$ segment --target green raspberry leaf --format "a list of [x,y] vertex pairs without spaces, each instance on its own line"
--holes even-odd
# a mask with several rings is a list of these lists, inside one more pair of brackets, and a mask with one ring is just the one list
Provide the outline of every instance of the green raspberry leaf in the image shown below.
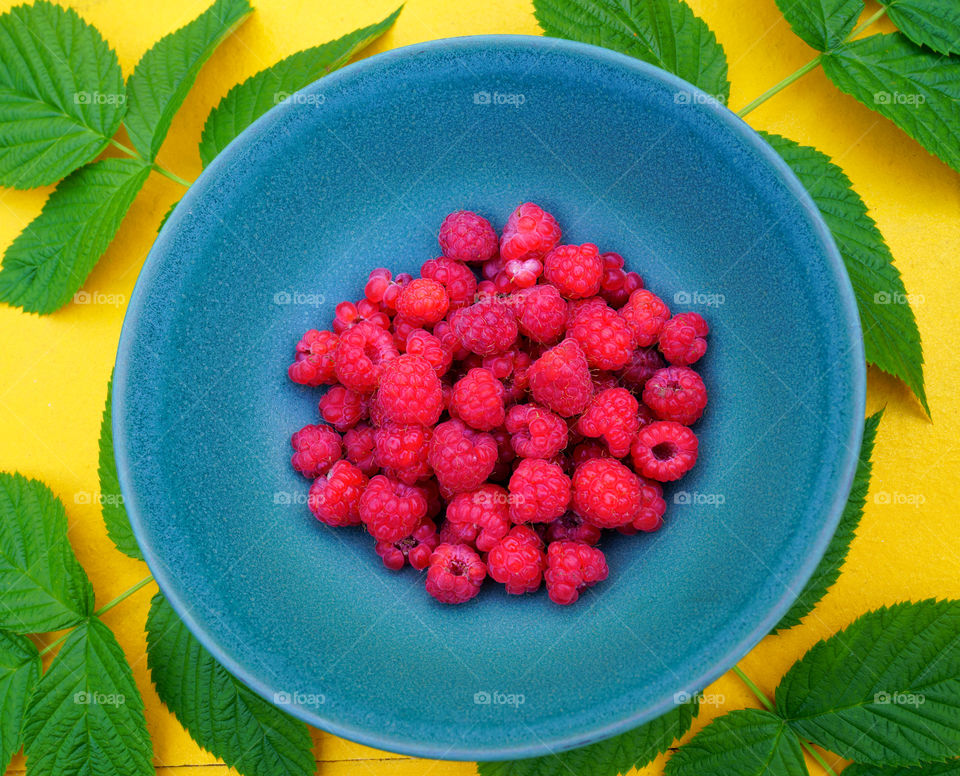
[[807,771],[799,739],[781,719],[767,711],[748,709],[733,711],[714,720],[672,755],[665,767],[664,776],[807,776]]
[[99,444],[99,464],[98,468],[101,508],[108,535],[119,551],[134,559],[143,560],[143,556],[134,536],[124,504],[117,473],[113,446],[112,425],[112,375],[108,383],[106,404],[102,417]]
[[13,755],[22,747],[23,726],[27,707],[40,676],[42,668],[37,648],[25,637],[0,631],[0,773],[6,772]]
[[145,720],[143,703],[124,653],[109,628],[93,617],[71,632],[47,672],[40,680],[28,709],[24,735],[24,748],[31,776],[61,776],[66,773],[102,776],[153,776],[152,747]]
[[63,180],[46,202],[40,214],[7,248],[0,271],[0,300],[28,311],[45,314],[55,311],[71,300],[112,240],[133,200],[148,176],[150,168],[140,160],[109,158],[84,166]]
[[875,35],[851,42],[824,56],[822,62],[825,72],[838,88],[892,121],[906,133],[955,170],[960,170],[960,58],[945,57],[915,44],[899,33]]
[[914,393],[929,415],[929,411],[924,384],[923,365],[924,361],[920,335],[901,276],[893,263],[893,257],[873,219],[868,215],[866,206],[843,171],[821,152],[777,135],[760,133],[784,159],[807,189],[828,225],[843,259],[854,290],[860,315],[867,361],[904,382]]
[[0,628],[18,633],[44,633],[69,627],[89,616],[93,609],[94,596],[92,587],[67,538],[68,523],[63,504],[45,484],[19,475],[0,471]]
[[352,57],[385,33],[395,22],[403,6],[380,22],[352,32],[338,39],[296,53],[259,72],[232,88],[209,114],[204,126],[200,144],[200,154],[204,168],[245,128],[288,95],[347,63]]
[[861,764],[854,764],[843,770],[843,776],[960,776],[960,760],[952,760],[942,763],[927,763],[919,767],[883,767]]
[[124,122],[131,140],[141,155],[151,161],[155,158],[177,112],[194,83],[201,68],[220,44],[253,12],[247,0],[217,0],[205,12],[191,22],[162,38],[146,52],[136,66],[128,81],[129,105],[127,115]]
[[926,46],[941,54],[960,54],[960,5],[954,0],[879,0],[887,9],[887,14],[903,34],[915,43]]
[[688,731],[699,710],[698,701],[693,700],[679,704],[663,715],[635,729],[581,748],[535,758],[512,761],[478,762],[478,773],[482,776],[556,776],[560,774],[576,774],[580,776],[615,776],[626,773],[634,768],[642,768],[661,754],[677,739]]
[[698,87],[725,104],[730,96],[726,56],[715,35],[701,18],[697,17],[684,0],[534,0],[535,17],[546,35],[579,41],[612,49],[635,57],[674,74]]
[[315,769],[310,735],[306,726],[267,702],[233,677],[212,657],[186,627],[163,596],[160,592],[153,598],[147,621],[147,648],[148,666],[158,694],[196,742],[245,776],[309,776]]
[[52,184],[102,152],[123,118],[125,103],[123,78],[116,55],[96,29],[85,22],[74,11],[42,0],[29,5],[18,5],[0,17],[0,185],[23,188]]
[[797,734],[848,759],[868,764],[907,766],[946,759],[960,754],[960,617],[960,600],[928,600],[917,603],[902,603],[870,612],[827,640],[818,642],[790,669],[776,690],[776,708]]
[[877,431],[883,410],[866,419],[858,462],[852,486],[837,529],[822,559],[794,603],[771,632],[776,633],[796,626],[807,616],[837,580],[863,513],[870,482],[872,467],[872,454]]
[[787,20],[795,34],[811,47],[820,51],[826,51],[840,45],[852,31],[864,6],[863,0],[775,0],[781,12]]

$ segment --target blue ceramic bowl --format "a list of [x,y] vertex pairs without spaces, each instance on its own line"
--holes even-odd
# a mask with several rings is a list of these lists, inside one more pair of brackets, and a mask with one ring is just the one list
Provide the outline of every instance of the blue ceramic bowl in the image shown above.
[[[847,496],[860,440],[865,380],[859,325],[851,288],[832,240],[806,192],[773,151],[747,125],[683,81],[629,57],[572,42],[513,36],[436,41],[374,56],[315,83],[256,122],[211,164],[179,204],[152,249],[131,300],[118,352],[113,419],[120,479],[134,530],[159,585],[194,633],[229,670],[258,692],[320,728],[376,747],[423,756],[468,760],[524,757],[582,745],[641,724],[671,708],[677,693],[698,691],[732,666],[778,621],[820,559]],[[329,327],[337,300],[360,298],[367,272],[378,265],[411,272],[437,253],[436,232],[445,213],[464,207],[479,210],[500,227],[513,207],[533,199],[558,216],[568,242],[592,242],[620,254],[675,311],[698,310],[711,322],[710,351],[700,365],[712,400],[699,427],[702,457],[689,477],[665,490],[669,509],[664,529],[650,535],[604,539],[611,577],[569,608],[552,605],[544,594],[511,598],[492,582],[467,606],[442,606],[428,596],[418,573],[384,570],[368,536],[357,529],[328,529],[312,518],[305,504],[307,483],[289,467],[290,432],[317,420],[318,391],[295,386],[285,377],[294,344],[304,329]]]

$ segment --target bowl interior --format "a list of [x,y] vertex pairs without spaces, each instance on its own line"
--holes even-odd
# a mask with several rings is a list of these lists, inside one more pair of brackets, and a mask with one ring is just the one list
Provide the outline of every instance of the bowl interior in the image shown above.
[[[269,112],[210,166],[169,219],[143,270],[125,323],[116,376],[114,423],[121,480],[135,531],[161,587],[204,644],[251,687],[322,728],[381,748],[452,759],[492,759],[530,755],[580,745],[639,724],[669,708],[677,692],[698,690],[742,656],[777,620],[812,571],[839,516],[852,473],[863,409],[862,351],[852,294],[831,241],[795,179],[751,130],[686,84],[634,60],[595,48],[547,39],[502,37],[433,42],[371,58],[325,79]],[[619,253],[675,311],[697,310],[711,323],[710,350],[700,366],[712,400],[698,431],[702,458],[686,480],[666,488],[667,524],[656,534],[604,539],[611,577],[569,608],[552,605],[543,594],[510,598],[492,583],[467,606],[443,607],[428,596],[417,573],[386,571],[360,529],[329,529],[312,518],[305,504],[308,485],[289,465],[289,434],[317,418],[318,390],[291,385],[284,372],[303,330],[329,327],[337,300],[360,298],[368,270],[381,265],[413,273],[438,251],[435,233],[445,213],[463,207],[479,210],[501,228],[509,211],[532,199],[558,216],[567,242],[592,242]]]

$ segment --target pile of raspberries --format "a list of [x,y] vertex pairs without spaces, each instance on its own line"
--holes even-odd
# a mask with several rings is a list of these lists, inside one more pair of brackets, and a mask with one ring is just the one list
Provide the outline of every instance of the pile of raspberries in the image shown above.
[[463,603],[475,597],[488,575],[512,594],[535,592],[544,581],[550,599],[559,604],[575,603],[583,589],[607,578],[608,566],[598,544],[605,528],[628,534],[658,530],[666,507],[660,483],[680,479],[697,462],[698,440],[690,426],[699,420],[708,401],[704,382],[690,366],[706,353],[707,322],[695,312],[674,314],[615,253],[600,253],[595,244],[560,245],[561,230],[553,215],[527,202],[511,214],[499,238],[489,221],[473,212],[456,211],[445,218],[438,233],[442,256],[424,262],[418,278],[381,269],[371,271],[361,301],[338,304],[331,330],[309,330],[298,344],[289,377],[303,386],[330,386],[318,401],[323,424],[309,424],[292,435],[292,466],[312,482],[307,503],[318,520],[330,526],[364,525],[387,569],[426,569],[426,590],[442,603]]

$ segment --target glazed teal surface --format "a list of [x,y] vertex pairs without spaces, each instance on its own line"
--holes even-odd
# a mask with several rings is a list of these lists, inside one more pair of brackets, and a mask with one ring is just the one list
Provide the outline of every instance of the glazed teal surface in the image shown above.
[[[121,485],[138,540],[160,586],[197,636],[228,668],[257,691],[322,729],[375,746],[418,755],[471,760],[521,757],[581,745],[638,725],[670,708],[677,693],[697,691],[728,669],[773,626],[808,578],[835,527],[851,481],[864,409],[863,351],[853,295],[832,241],[799,183],[759,137],[731,113],[685,83],[633,59],[593,47],[542,38],[485,37],[437,41],[379,55],[336,72],[274,109],[239,137],[198,179],[165,225],[142,271],[123,328],[115,379],[113,420]],[[511,598],[492,582],[466,606],[444,607],[426,595],[419,573],[386,571],[361,529],[329,529],[312,518],[305,504],[308,483],[289,467],[289,434],[317,418],[318,390],[292,385],[284,371],[303,330],[330,326],[336,301],[360,298],[368,270],[380,266],[413,272],[438,251],[435,234],[444,215],[457,208],[476,209],[501,227],[510,210],[531,199],[556,214],[568,242],[590,242],[619,253],[675,311],[698,310],[711,323],[710,348],[701,366],[711,402],[699,426],[702,458],[687,479],[666,488],[667,524],[654,535],[604,538],[611,577],[569,608],[552,605],[544,594]]]

